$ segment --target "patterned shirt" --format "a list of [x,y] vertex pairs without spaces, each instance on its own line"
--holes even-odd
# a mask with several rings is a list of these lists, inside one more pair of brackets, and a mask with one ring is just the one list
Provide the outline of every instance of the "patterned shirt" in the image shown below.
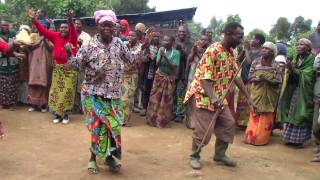
[[212,90],[215,97],[221,99],[227,92],[227,88],[238,69],[233,53],[232,54],[233,50],[225,51],[221,43],[218,42],[213,44],[207,49],[199,63],[196,70],[195,74],[194,79],[189,87],[185,98],[185,102],[189,100],[193,96],[195,96],[197,108],[201,108],[213,111],[215,110],[214,105],[210,101],[209,97],[205,93],[203,88],[201,84],[201,80],[208,80],[212,81]]
[[[134,63],[132,64],[125,64],[124,69],[124,73],[129,74],[133,74],[138,73],[139,69],[140,64],[141,66],[142,54],[142,50],[141,52],[142,44],[139,42],[137,42],[136,45],[130,48],[129,49],[129,50],[131,54],[133,59],[134,59]],[[126,47],[127,46],[129,42],[127,41],[123,43]]]
[[69,64],[77,68],[81,67],[85,72],[85,76],[82,87],[82,93],[87,94],[102,96],[105,98],[114,99],[121,98],[121,87],[123,80],[123,75],[124,67],[126,63],[132,64],[134,60],[132,56],[127,47],[123,45],[121,40],[117,37],[113,37],[112,41],[107,47],[98,40],[99,35],[95,35],[89,42],[88,46],[82,46],[77,53],[76,57],[71,57],[68,61]]

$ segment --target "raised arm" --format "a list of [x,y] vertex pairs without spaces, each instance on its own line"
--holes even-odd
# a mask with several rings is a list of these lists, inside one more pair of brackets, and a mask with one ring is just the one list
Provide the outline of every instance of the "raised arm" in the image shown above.
[[73,21],[72,16],[73,18],[73,11],[71,10],[69,10],[67,14],[68,23],[70,28],[69,33],[70,33],[69,40],[72,45],[76,48],[78,45],[78,34],[76,30],[76,28]]
[[37,20],[36,21],[35,14],[32,10],[28,10],[27,16],[28,15],[32,22],[36,27],[40,33],[42,35],[46,38],[53,42],[54,42],[54,40],[59,33],[51,31],[47,29]]

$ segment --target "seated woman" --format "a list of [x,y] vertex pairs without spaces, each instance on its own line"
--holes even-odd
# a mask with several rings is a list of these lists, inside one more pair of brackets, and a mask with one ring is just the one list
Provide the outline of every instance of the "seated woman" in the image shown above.
[[253,111],[252,109],[250,112],[249,121],[247,129],[245,134],[246,142],[253,145],[264,145],[268,143],[270,135],[272,130],[277,100],[279,93],[279,86],[282,80],[281,73],[277,62],[274,61],[275,57],[277,53],[277,49],[276,45],[270,42],[266,42],[263,46],[261,53],[262,56],[254,61],[251,66],[249,73],[249,77],[251,97],[253,100],[257,108]]
[[180,54],[173,46],[175,40],[174,37],[164,36],[163,43],[163,47],[160,48],[157,55],[157,64],[159,68],[156,73],[151,93],[147,111],[147,115],[146,119],[148,125],[161,128],[168,127],[168,123],[172,120],[173,116],[173,94],[175,90],[175,79],[180,60]]

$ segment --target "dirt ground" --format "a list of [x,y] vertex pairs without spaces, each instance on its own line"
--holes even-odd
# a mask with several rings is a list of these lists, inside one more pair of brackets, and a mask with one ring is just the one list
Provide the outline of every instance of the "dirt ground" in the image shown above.
[[53,116],[47,113],[34,112],[28,113],[26,107],[21,107],[16,111],[0,110],[0,119],[5,126],[6,136],[0,143],[0,180],[84,180],[88,179],[95,180],[106,180],[110,179],[121,180],[125,179],[130,180],[230,180],[234,179],[259,180],[287,179],[292,180],[320,180],[319,164],[311,163],[312,155],[312,146],[309,142],[305,149],[292,149],[281,144],[280,131],[272,137],[269,145],[257,147],[244,144],[243,131],[238,131],[235,142],[227,153],[239,162],[237,168],[229,168],[212,162],[214,140],[203,150],[202,155],[203,170],[193,171],[188,164],[191,142],[192,131],[187,129],[181,124],[172,123],[172,128],[166,129],[151,128],[146,125],[143,118],[135,114],[133,118],[133,127],[122,129],[123,155],[121,174],[111,174],[100,161],[100,174],[92,175],[88,174],[86,169],[89,156],[89,134],[84,123],[84,117],[79,115],[71,115],[71,124],[65,125],[60,124],[54,125],[51,121]]

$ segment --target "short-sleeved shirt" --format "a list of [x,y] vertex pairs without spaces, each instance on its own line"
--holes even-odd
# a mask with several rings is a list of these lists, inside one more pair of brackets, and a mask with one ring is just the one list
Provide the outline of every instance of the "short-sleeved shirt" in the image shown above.
[[168,58],[170,62],[177,66],[177,68],[175,69],[173,69],[167,65],[162,62],[165,60],[161,60],[162,61],[159,63],[159,67],[162,72],[168,75],[173,74],[171,73],[176,72],[178,67],[179,67],[180,61],[180,55],[179,51],[174,48],[170,51],[165,51],[163,47],[161,47],[158,52],[157,57],[157,62],[159,62],[160,61],[161,58],[160,51],[163,49],[165,52],[166,57]]
[[231,81],[235,75],[238,69],[233,53],[232,49],[225,51],[222,44],[217,41],[208,48],[199,62],[195,74],[194,79],[191,84],[186,94],[185,101],[186,102],[193,96],[195,96],[196,103],[196,107],[213,111],[215,110],[214,105],[210,101],[209,97],[205,93],[204,89],[201,83],[201,80],[208,80],[212,81],[212,90],[215,97],[220,99],[225,96],[227,92],[227,88],[228,88]]

